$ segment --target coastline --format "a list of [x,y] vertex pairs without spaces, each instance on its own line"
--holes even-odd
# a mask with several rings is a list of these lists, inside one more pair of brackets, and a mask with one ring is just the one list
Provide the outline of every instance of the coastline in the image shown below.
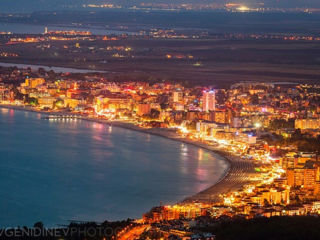
[[211,186],[200,192],[186,198],[180,201],[179,204],[187,204],[196,202],[207,203],[216,203],[223,200],[220,195],[229,193],[241,189],[246,184],[252,182],[251,177],[255,174],[253,161],[246,161],[237,156],[234,156],[227,152],[202,142],[181,137],[175,132],[171,130],[163,128],[159,128],[146,129],[129,122],[119,121],[113,121],[96,118],[82,116],[75,113],[63,112],[48,112],[36,110],[30,107],[22,106],[6,105],[0,104],[0,108],[3,108],[31,112],[48,115],[78,115],[79,119],[108,125],[127,129],[153,135],[195,146],[201,148],[218,155],[224,159],[228,165],[228,167],[224,172],[218,181]]
[[5,62],[1,61],[0,63],[0,67],[12,67],[17,66],[15,67],[25,68],[30,67],[31,69],[35,69],[42,68],[48,71],[52,70],[56,72],[61,72],[65,73],[69,72],[76,73],[108,73],[108,71],[95,70],[91,69],[87,69],[72,67],[51,66],[34,64],[28,64],[21,62],[22,63],[10,62]]

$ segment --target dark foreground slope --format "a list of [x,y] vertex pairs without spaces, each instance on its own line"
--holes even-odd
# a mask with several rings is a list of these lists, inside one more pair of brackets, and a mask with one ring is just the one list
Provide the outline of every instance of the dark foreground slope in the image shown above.
[[212,227],[201,228],[202,231],[211,232],[216,235],[217,240],[289,240],[307,240],[320,239],[320,218],[315,216],[297,216],[293,217],[283,217],[261,218],[257,218],[249,220],[242,219],[222,221]]

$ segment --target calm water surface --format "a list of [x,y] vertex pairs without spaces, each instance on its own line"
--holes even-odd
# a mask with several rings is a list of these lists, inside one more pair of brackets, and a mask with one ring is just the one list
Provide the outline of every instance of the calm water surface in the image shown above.
[[46,71],[50,71],[52,70],[57,73],[91,73],[95,72],[106,73],[106,71],[102,71],[85,69],[68,68],[64,67],[53,67],[41,65],[26,64],[12,63],[8,63],[0,62],[0,66],[3,67],[14,67],[26,69],[29,67],[34,71],[36,71],[40,68],[42,68]]
[[133,34],[133,32],[113,30],[101,27],[89,26],[90,27],[68,26],[56,26],[37,24],[12,23],[0,22],[0,32],[11,32],[17,34],[40,34],[44,33],[45,27],[48,27],[49,32],[50,31],[57,31],[55,30],[66,31],[74,30],[79,31],[90,31],[92,34],[97,35],[116,34],[114,35],[127,34]]
[[227,164],[218,156],[198,148],[159,137],[124,129],[91,122],[76,120],[54,121],[42,120],[40,114],[0,108],[0,211],[1,215],[0,226],[31,226],[34,222],[42,220],[46,226],[66,223],[70,220],[98,221],[123,219],[129,217],[135,218],[159,203],[168,204],[177,202],[208,187],[218,180],[227,168]]

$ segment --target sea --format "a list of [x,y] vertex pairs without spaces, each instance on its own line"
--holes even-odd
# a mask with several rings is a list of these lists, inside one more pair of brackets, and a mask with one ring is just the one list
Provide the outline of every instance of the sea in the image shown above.
[[30,68],[34,71],[36,71],[40,68],[42,68],[46,71],[50,71],[52,70],[57,73],[107,73],[107,71],[102,71],[86,69],[69,68],[65,67],[58,67],[50,66],[38,65],[28,64],[10,63],[0,62],[0,67],[15,67],[25,69]]
[[219,180],[227,169],[228,165],[222,157],[198,147],[165,138],[131,130],[83,120],[51,120],[43,119],[44,115],[37,113],[4,108],[0,108],[0,210],[1,214],[0,227],[32,226],[35,222],[42,221],[46,227],[54,227],[60,224],[67,224],[71,221],[94,221],[99,222],[132,218],[139,218],[153,206],[172,204],[176,203],[211,186]]
[[14,23],[0,22],[0,32],[10,32],[16,34],[40,34],[44,33],[46,26],[48,29],[48,31],[68,31],[72,30],[81,31],[90,31],[92,34],[97,35],[114,35],[129,34],[127,35],[135,34],[135,32],[125,31],[115,30],[102,27],[92,26],[88,26],[84,27],[80,26],[64,25],[52,25],[34,24]]

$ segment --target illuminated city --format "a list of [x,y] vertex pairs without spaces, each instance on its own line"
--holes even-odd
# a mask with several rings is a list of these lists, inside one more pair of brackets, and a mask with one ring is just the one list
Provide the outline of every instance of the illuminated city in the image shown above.
[[[63,75],[61,80],[49,81],[44,77],[29,78],[30,72],[22,69],[14,71],[25,76],[25,81],[14,89],[9,85],[1,84],[1,104],[5,107],[47,113],[49,121],[58,121],[72,119],[86,119],[143,131],[167,137],[219,152],[227,158],[230,164],[229,174],[214,187],[189,198],[177,205],[156,207],[144,215],[141,221],[145,224],[182,219],[192,219],[202,216],[234,216],[241,215],[250,218],[260,215],[267,217],[301,215],[312,213],[317,214],[320,209],[320,168],[318,160],[319,143],[314,141],[319,134],[320,85],[269,83],[238,83],[230,86],[230,89],[215,89],[209,91],[202,87],[186,88],[179,84],[169,83],[156,83],[152,85],[142,82],[126,82],[122,83],[110,82],[104,79],[97,81],[75,81]],[[166,104],[160,101],[160,96],[167,96]]]
[[133,1],[73,0],[67,3],[32,0],[25,9],[13,2],[0,3],[0,71],[0,186],[3,190],[0,200],[0,239],[38,239],[169,240],[319,239],[320,209],[320,87],[319,78],[320,4],[316,1],[212,1]]

